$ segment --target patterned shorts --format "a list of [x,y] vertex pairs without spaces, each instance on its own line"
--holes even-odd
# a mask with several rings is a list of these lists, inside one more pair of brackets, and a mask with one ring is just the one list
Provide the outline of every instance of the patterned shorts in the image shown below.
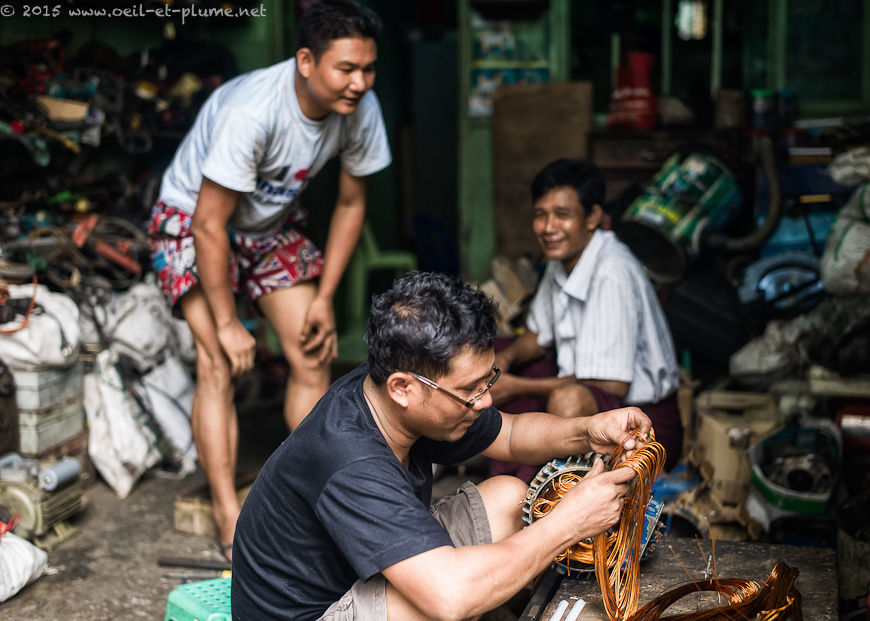
[[[266,238],[258,239],[230,232],[230,262],[229,273],[232,290],[237,293],[243,285],[249,298],[254,301],[261,296],[320,276],[323,268],[323,256],[311,241],[299,232],[298,227],[304,222],[305,212],[298,208],[278,232]],[[176,302],[200,281],[195,259],[194,242],[190,228],[192,216],[159,200],[153,207],[148,232],[153,268],[157,275],[163,292],[174,314],[180,316]]]

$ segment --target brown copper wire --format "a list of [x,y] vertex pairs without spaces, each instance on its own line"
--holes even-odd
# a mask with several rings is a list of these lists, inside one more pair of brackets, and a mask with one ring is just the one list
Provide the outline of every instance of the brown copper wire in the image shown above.
[[[742,579],[711,579],[689,582],[664,593],[641,608],[637,608],[639,591],[640,547],[644,517],[650,500],[652,487],[664,464],[666,456],[664,448],[652,438],[649,442],[636,430],[631,435],[644,441],[643,446],[626,457],[622,446],[613,451],[608,462],[608,470],[620,467],[630,467],[637,473],[621,514],[618,527],[596,536],[592,543],[578,542],[556,557],[555,561],[573,561],[593,565],[608,616],[613,621],[705,621],[715,619],[730,621],[803,621],[800,593],[793,587],[799,571],[779,561],[764,582]],[[536,519],[548,513],[561,499],[563,495],[583,478],[581,474],[570,472],[557,476],[549,490],[532,504],[532,516]],[[728,603],[704,610],[663,616],[670,606],[687,595],[704,591],[715,592],[725,596]]]
[[[609,619],[620,619],[637,608],[640,549],[644,517],[651,495],[652,486],[664,465],[666,454],[662,445],[654,441],[654,433],[649,442],[636,429],[631,436],[645,443],[627,457],[623,446],[617,447],[610,456],[607,467],[611,470],[617,467],[631,467],[637,475],[633,481],[620,516],[618,528],[609,530],[595,537],[591,543],[582,541],[570,547],[553,560],[584,563],[594,567]],[[570,472],[561,475],[553,481],[552,489],[532,504],[532,515],[535,520],[544,515],[558,503],[567,491],[577,484],[582,477],[579,473]]]
[[[799,573],[796,569],[779,560],[763,582],[741,579],[717,579],[689,582],[664,593],[636,611],[625,621],[704,621],[713,619],[731,621],[783,621],[787,619],[794,621],[803,621],[800,593],[793,587]],[[691,594],[704,591],[720,593],[729,597],[727,604],[699,611],[663,616],[667,609],[681,598]]]

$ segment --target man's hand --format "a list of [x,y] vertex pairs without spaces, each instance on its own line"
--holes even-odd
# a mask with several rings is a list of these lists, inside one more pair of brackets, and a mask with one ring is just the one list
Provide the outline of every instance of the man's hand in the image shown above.
[[256,344],[254,337],[248,332],[239,320],[235,320],[217,328],[217,338],[231,366],[231,376],[237,377],[251,370],[253,366]]
[[643,411],[636,407],[627,407],[600,413],[588,418],[588,425],[587,429],[589,445],[593,451],[603,454],[610,454],[620,443],[626,451],[632,451],[640,447],[640,443],[634,438],[629,438],[630,432],[637,428],[644,437],[648,437],[651,429],[651,421]]
[[512,362],[511,358],[505,353],[505,350],[502,351],[495,354],[495,358],[494,362],[500,369],[503,374],[509,371],[511,366]]
[[300,338],[303,353],[310,354],[317,352],[317,358],[321,364],[328,363],[337,356],[337,339],[334,313],[331,303],[325,299],[316,297],[311,303],[307,311]]
[[576,486],[567,492],[559,503],[547,516],[558,515],[560,520],[564,520],[576,529],[573,535],[575,542],[597,535],[618,522],[623,506],[623,500],[629,491],[629,482],[636,475],[631,468],[619,468],[605,473],[603,460],[597,458],[591,469]]

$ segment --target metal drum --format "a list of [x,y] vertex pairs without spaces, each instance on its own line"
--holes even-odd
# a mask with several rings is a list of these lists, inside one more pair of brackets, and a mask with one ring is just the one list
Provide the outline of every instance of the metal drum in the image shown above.
[[698,152],[690,152],[684,158],[677,153],[670,156],[653,179],[652,184],[626,209],[616,231],[622,241],[627,244],[649,271],[652,278],[661,282],[674,282],[682,277],[691,261],[699,253],[702,233],[707,229],[720,230],[741,205],[741,192],[735,176],[722,162],[711,155]]

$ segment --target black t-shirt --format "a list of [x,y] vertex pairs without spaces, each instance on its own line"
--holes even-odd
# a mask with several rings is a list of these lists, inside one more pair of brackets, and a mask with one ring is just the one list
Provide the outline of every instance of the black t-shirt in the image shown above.
[[368,372],[365,364],[337,381],[296,429],[266,462],[245,500],[236,528],[233,552],[232,609],[235,620],[288,619],[316,619],[359,578],[367,580],[388,566],[436,547],[452,545],[447,533],[429,513],[432,485],[432,463],[457,463],[479,453],[493,442],[501,429],[501,419],[495,407],[485,410],[458,442],[438,442],[421,437],[411,449],[409,469],[404,468],[389,448],[372,417],[362,395],[362,382]]

